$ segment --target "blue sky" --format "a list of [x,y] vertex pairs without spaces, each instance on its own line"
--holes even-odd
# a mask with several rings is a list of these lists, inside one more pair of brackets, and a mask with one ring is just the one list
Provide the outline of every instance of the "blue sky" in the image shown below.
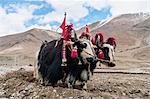
[[131,0],[133,1],[127,0],[0,0],[0,36],[2,36],[10,34],[22,32],[32,28],[38,28],[47,29],[55,31],[58,28],[62,21],[64,16],[64,12],[67,12],[67,23],[73,23],[74,27],[74,28],[78,28],[94,22],[103,20],[111,18],[121,14],[130,13],[146,12],[150,13],[150,0]]

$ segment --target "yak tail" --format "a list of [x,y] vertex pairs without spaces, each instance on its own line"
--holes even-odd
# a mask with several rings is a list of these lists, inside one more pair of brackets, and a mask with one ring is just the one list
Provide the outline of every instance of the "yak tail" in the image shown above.
[[46,39],[45,41],[41,41],[43,42],[40,48],[36,53],[35,56],[34,65],[33,76],[35,79],[39,79],[39,75],[38,71],[39,67],[38,64],[38,60],[39,60],[41,56],[40,56],[43,49],[47,44],[47,43]]

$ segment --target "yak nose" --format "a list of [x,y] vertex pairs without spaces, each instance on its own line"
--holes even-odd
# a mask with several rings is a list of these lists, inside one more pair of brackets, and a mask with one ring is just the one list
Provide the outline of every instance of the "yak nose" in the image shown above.
[[95,57],[88,57],[90,58],[86,58],[88,62],[92,63],[93,61],[94,63]]

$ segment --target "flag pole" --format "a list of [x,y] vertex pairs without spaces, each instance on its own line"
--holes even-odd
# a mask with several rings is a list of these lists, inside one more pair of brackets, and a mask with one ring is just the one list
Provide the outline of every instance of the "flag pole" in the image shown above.
[[64,15],[66,18],[67,13],[66,15],[66,11]]
[[[64,16],[65,20],[66,19],[66,15],[67,15],[65,11]],[[60,26],[56,29],[56,33],[60,27]]]

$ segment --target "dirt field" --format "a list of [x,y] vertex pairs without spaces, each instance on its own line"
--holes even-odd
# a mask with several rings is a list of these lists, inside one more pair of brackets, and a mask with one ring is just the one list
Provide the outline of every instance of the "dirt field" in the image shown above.
[[129,54],[126,54],[126,51],[122,52],[118,52],[116,55],[116,66],[114,67],[108,67],[102,64],[100,68],[98,65],[96,70],[95,68],[95,72],[91,79],[88,82],[88,89],[86,90],[81,90],[81,89],[78,83],[77,84],[74,89],[70,89],[65,86],[67,85],[57,84],[59,85],[55,87],[49,86],[44,86],[38,83],[33,77],[33,67],[31,66],[12,67],[6,66],[8,67],[1,66],[0,69],[0,74],[4,74],[2,75],[0,77],[0,99],[53,99],[150,99],[150,63],[149,58],[146,60],[141,60],[134,58],[133,58],[132,54],[132,50],[127,52]]
[[[78,85],[73,89],[68,89],[65,85],[59,84],[59,85],[55,87],[49,86],[44,86],[39,84],[33,77],[33,72],[31,71],[26,71],[23,69],[19,69],[19,70],[14,72],[8,73],[4,76],[0,78],[0,98],[5,99],[9,98],[10,99],[65,99],[63,98],[70,99],[119,99],[146,99],[150,99],[150,75],[148,74],[132,74],[112,73],[94,73],[94,75],[88,83],[88,88],[85,92],[85,90],[81,90],[79,86]],[[105,69],[105,71],[112,70],[118,70],[115,68],[100,67],[102,68],[98,70],[101,71]]]

